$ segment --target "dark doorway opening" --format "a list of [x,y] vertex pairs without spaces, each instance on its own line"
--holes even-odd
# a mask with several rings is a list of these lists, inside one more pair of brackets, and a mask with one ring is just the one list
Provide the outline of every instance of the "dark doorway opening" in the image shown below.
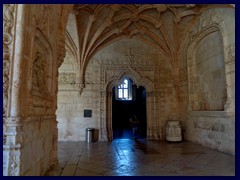
[[142,139],[146,138],[147,125],[146,112],[146,90],[145,88],[141,86],[137,87],[136,85],[132,85],[132,100],[120,100],[116,97],[117,95],[116,90],[117,86],[114,87],[112,93],[113,91],[112,102],[112,121],[113,135],[113,139],[133,139],[133,132],[131,124],[128,120],[134,115],[136,116],[139,122],[137,130],[136,136],[138,139]]

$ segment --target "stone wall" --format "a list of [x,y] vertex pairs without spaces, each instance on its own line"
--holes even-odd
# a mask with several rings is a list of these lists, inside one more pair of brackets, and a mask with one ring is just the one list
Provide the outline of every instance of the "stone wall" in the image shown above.
[[[153,139],[163,139],[165,122],[173,111],[177,111],[176,102],[176,96],[172,80],[172,69],[168,58],[161,54],[156,50],[145,44],[140,41],[129,39],[116,42],[101,50],[91,59],[86,71],[85,82],[86,86],[81,94],[75,88],[72,80],[70,80],[70,74],[66,75],[67,68],[72,60],[68,55],[60,69],[60,77],[64,75],[69,77],[69,81],[64,82],[59,78],[58,108],[57,113],[59,140],[73,140],[71,141],[85,140],[85,130],[88,126],[99,130],[99,140],[111,140],[112,136],[111,117],[111,99],[112,87],[121,81],[126,76],[132,79],[135,84],[145,86],[147,93],[147,137]],[[92,110],[92,118],[84,118],[83,113],[84,109],[88,109]]]
[[187,140],[218,150],[226,153],[234,155],[235,153],[235,118],[233,117],[229,117],[226,112],[222,111],[191,111],[188,115],[188,119],[186,125],[187,125],[186,136],[185,136]]
[[184,135],[185,139],[225,152],[235,155],[235,82],[235,13],[234,9],[213,9],[202,14],[190,34],[190,42],[187,55],[188,71],[188,75],[189,97],[187,118],[186,125],[186,131]]

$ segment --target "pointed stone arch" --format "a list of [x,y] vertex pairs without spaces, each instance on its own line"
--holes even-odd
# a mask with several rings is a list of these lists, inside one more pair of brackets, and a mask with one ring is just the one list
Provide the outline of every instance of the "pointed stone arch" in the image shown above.
[[117,85],[121,84],[121,82],[124,78],[128,78],[132,80],[135,85],[145,87],[146,91],[146,101],[147,123],[147,138],[150,139],[161,139],[162,135],[161,128],[158,128],[161,126],[159,121],[157,112],[158,102],[158,98],[157,94],[158,94],[155,89],[154,84],[151,80],[145,77],[142,77],[135,71],[130,67],[126,70],[125,70],[118,76],[109,80],[106,84],[104,89],[106,90],[101,92],[101,104],[100,109],[101,117],[100,121],[101,126],[100,135],[100,140],[104,141],[109,140],[113,140],[112,119],[112,88]]
[[147,91],[151,92],[154,91],[154,85],[152,81],[146,78],[141,77],[137,72],[130,67],[129,68],[120,73],[119,77],[113,78],[107,83],[105,88],[107,91],[111,91],[113,87],[121,83],[124,78],[128,78],[132,80],[134,85],[135,83],[138,86],[145,86],[143,87],[150,89]]
[[200,17],[199,21],[195,26],[190,33],[190,42],[187,53],[188,75],[189,96],[188,109],[190,112],[193,108],[194,97],[194,93],[193,82],[195,81],[194,77],[194,73],[196,73],[195,66],[195,59],[194,55],[196,50],[197,45],[203,38],[212,33],[219,32],[221,36],[224,60],[224,64],[226,80],[226,90],[227,96],[226,101],[224,105],[224,111],[228,112],[230,116],[234,116],[235,110],[235,102],[233,97],[235,96],[235,92],[231,92],[234,88],[227,84],[234,84],[233,79],[234,74],[228,70],[235,66],[235,44],[232,44],[231,39],[227,37],[228,28],[224,21],[223,21],[222,17],[219,13],[215,12],[208,11]]

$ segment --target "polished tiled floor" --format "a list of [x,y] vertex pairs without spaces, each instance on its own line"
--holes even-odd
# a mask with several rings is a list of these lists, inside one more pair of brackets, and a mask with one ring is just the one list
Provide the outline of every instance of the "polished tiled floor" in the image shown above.
[[188,142],[168,143],[170,142],[161,142],[150,140],[145,140],[117,139],[111,142],[96,142],[92,143],[80,142],[59,142],[59,165],[45,174],[48,176],[235,176],[235,157],[198,145]]

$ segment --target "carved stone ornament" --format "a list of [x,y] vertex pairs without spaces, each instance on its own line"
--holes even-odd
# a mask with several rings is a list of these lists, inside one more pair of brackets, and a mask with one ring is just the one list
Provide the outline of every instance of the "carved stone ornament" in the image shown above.
[[46,81],[47,83],[46,73],[47,63],[45,58],[42,53],[36,51],[35,58],[33,65],[33,71],[32,75],[33,89],[37,91],[40,91],[45,92],[47,90],[47,86]]
[[60,73],[59,76],[58,82],[64,84],[75,84],[76,80],[76,74],[74,73]]
[[3,151],[4,157],[3,155],[4,160],[3,167],[3,175],[6,176],[19,176],[20,174],[20,144],[15,145],[11,145],[11,144],[9,145],[4,145],[3,147]]
[[235,60],[235,45],[231,45],[226,48],[227,55],[228,57],[227,58],[227,62],[234,62]]
[[127,49],[126,52],[125,57],[129,63],[129,66],[131,66],[135,63],[134,58],[134,54],[133,56],[131,48]]
[[41,5],[37,5],[42,7],[39,7],[40,10],[38,14],[34,14],[32,17],[33,23],[34,26],[38,27],[44,31],[47,30],[48,22],[48,20],[51,15],[51,9],[53,5],[49,4],[45,4]]
[[40,95],[46,96],[50,95],[50,94],[52,90],[52,82],[51,84],[53,73],[52,75],[53,67],[53,50],[51,44],[48,39],[42,31],[42,30],[38,28],[35,30],[34,45],[33,49],[32,66],[32,93],[36,95]]
[[64,60],[66,54],[65,43],[65,38],[63,38],[64,36],[62,38],[60,34],[58,34],[58,41],[57,54],[57,58],[58,56],[57,61],[57,67],[59,68],[62,64]]
[[169,141],[175,142],[182,141],[182,131],[180,121],[174,120],[169,120],[168,122],[167,120],[166,131],[166,140]]
[[13,31],[15,23],[15,14],[14,9],[15,11],[15,5],[13,4],[5,4],[3,7],[3,117],[5,117],[7,113],[8,103],[8,99],[9,79],[9,73],[11,64],[12,48],[13,44],[13,40],[14,32]]
[[213,26],[220,26],[221,28],[222,24],[223,21],[221,17],[218,13],[210,12],[212,13],[205,14],[204,16],[200,16],[200,18],[197,25],[194,28],[190,33],[191,38],[194,39],[196,38],[201,31],[205,30],[210,27]]

